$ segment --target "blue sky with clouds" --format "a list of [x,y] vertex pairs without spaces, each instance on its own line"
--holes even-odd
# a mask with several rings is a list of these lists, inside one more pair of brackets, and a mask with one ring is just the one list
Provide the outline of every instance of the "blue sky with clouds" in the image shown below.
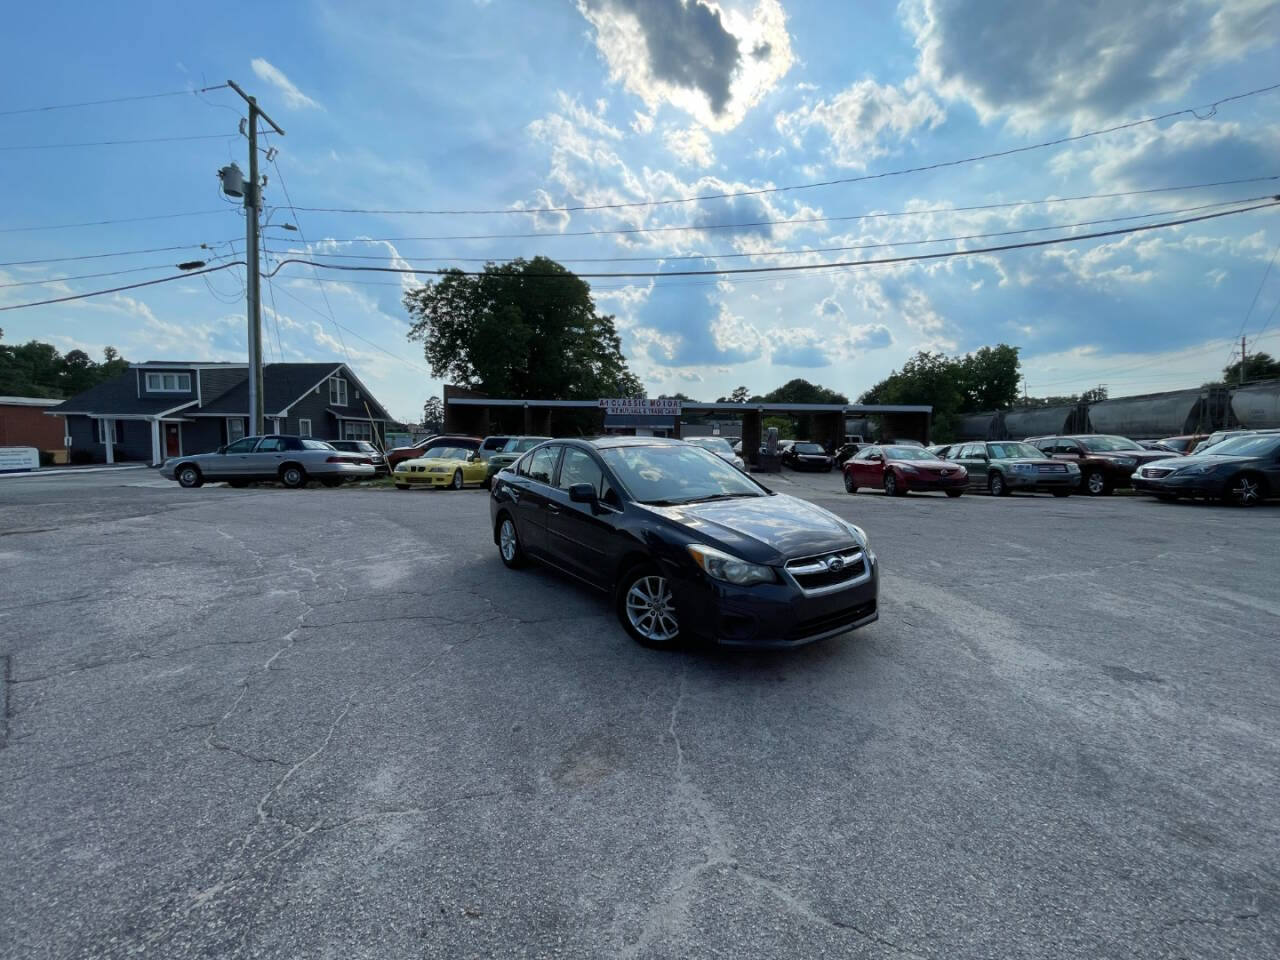
[[[361,265],[449,266],[544,253],[581,272],[658,271],[660,278],[592,280],[601,309],[616,314],[628,358],[653,394],[676,391],[711,400],[742,383],[759,392],[799,375],[856,395],[921,348],[964,352],[999,340],[1021,346],[1032,393],[1063,393],[1107,382],[1114,396],[1196,384],[1220,370],[1242,325],[1280,354],[1280,316],[1262,330],[1280,295],[1280,268],[1254,296],[1280,239],[1280,211],[1264,211],[1160,232],[924,263],[715,278],[667,276],[677,270],[807,264],[973,247],[981,241],[917,242],[1153,214],[1278,192],[1277,181],[1096,200],[975,207],[1280,174],[1280,91],[1220,106],[1212,118],[1186,116],[1049,148],[922,173],[753,196],[570,213],[520,213],[521,208],[635,203],[855,177],[1010,149],[1199,104],[1277,82],[1280,3],[1260,0],[1035,3],[910,0],[897,5],[783,0],[498,0],[425,3],[20,5],[9,11],[0,110],[187,89],[234,79],[256,95],[286,132],[265,191],[273,225],[297,219],[314,252]],[[1,117],[0,285],[0,306],[167,275],[178,260],[232,258],[243,248],[242,212],[218,194],[215,169],[233,159],[246,166],[237,97],[224,91]],[[402,291],[416,281],[385,274],[333,274],[287,266],[264,295],[269,359],[347,359],[397,415],[411,418],[438,387],[416,345],[406,343]],[[110,342],[130,358],[238,359],[245,350],[241,271],[0,315],[7,342],[35,337],[97,353]],[[484,209],[507,213],[437,216],[289,212],[283,186],[298,207]],[[36,150],[41,144],[201,135],[206,140]],[[11,262],[191,244],[193,249],[46,264]],[[270,255],[306,248],[298,236],[270,227]],[[993,238],[990,243],[1086,231],[1079,228]],[[131,223],[38,229],[90,221],[164,217]],[[128,271],[122,275],[36,284],[54,277]]]

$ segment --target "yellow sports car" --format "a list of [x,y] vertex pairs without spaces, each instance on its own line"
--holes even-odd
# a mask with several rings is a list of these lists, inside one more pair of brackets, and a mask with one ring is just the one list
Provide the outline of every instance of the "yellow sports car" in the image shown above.
[[393,480],[397,489],[408,489],[412,486],[426,485],[459,489],[469,484],[482,485],[487,477],[487,466],[478,452],[458,447],[441,447],[430,450],[430,456],[402,461],[396,465],[393,475]]

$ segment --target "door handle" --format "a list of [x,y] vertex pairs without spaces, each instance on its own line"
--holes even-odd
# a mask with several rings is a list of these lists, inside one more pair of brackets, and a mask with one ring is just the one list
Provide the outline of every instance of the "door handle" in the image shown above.
[[561,510],[559,506],[553,503],[547,503],[547,509],[548,513],[553,515],[557,515],[561,513]]

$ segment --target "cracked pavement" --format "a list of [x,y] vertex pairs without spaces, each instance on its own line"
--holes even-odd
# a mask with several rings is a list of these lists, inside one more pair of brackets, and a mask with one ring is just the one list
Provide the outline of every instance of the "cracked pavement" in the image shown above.
[[505,571],[490,540],[484,492],[182,489],[100,475],[0,482],[0,656],[7,707],[0,748],[0,957],[540,957],[1229,958],[1280,954],[1280,583],[1275,576],[1280,505],[1248,511],[1142,500],[843,495],[837,475],[785,475],[776,484],[863,524],[883,562],[882,621],[862,631],[790,653],[651,652],[629,642],[601,597],[545,570]]

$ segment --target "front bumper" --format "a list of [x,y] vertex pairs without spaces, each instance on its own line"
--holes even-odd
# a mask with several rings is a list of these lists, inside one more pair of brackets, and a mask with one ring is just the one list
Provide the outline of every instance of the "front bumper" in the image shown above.
[[831,469],[834,462],[831,458],[823,459],[806,459],[797,457],[787,462],[791,469],[800,470],[826,471]]
[[1081,481],[1081,474],[1077,473],[1051,474],[1042,474],[1038,473],[1024,474],[1009,471],[1004,474],[1006,483],[1010,489],[1038,491],[1048,491],[1068,489],[1073,490],[1079,486]]
[[1188,497],[1199,497],[1217,499],[1224,495],[1226,487],[1226,478],[1216,478],[1211,474],[1178,476],[1174,474],[1159,478],[1146,478],[1135,472],[1131,479],[1133,489],[1142,493]]
[[908,474],[903,474],[904,486],[907,491],[919,492],[934,491],[942,491],[956,489],[967,489],[969,482],[968,475],[950,476],[943,478],[912,476]]
[[401,472],[393,473],[393,479],[396,484],[402,484],[418,486],[445,487],[451,485],[453,478],[453,473]]
[[879,561],[869,550],[870,576],[846,588],[820,596],[808,596],[790,582],[739,587],[704,577],[672,579],[672,584],[679,621],[683,632],[725,647],[756,648],[793,648],[845,633],[878,620]]

